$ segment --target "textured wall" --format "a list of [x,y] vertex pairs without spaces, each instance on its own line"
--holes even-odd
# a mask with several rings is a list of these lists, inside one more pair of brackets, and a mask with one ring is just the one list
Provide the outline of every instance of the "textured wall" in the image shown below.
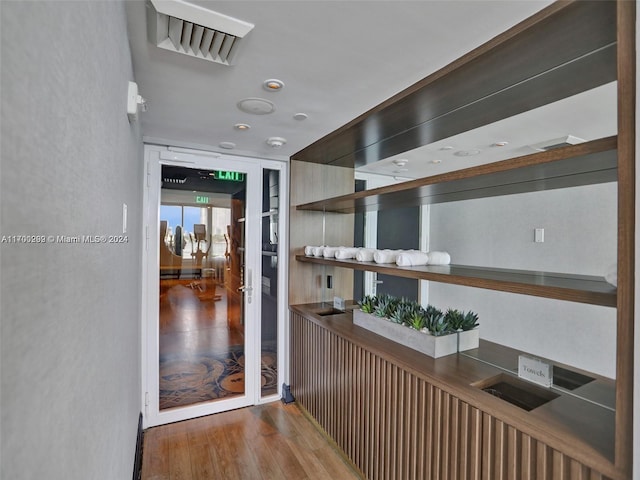
[[44,244],[1,244],[1,457],[0,477],[8,479],[123,479],[131,477],[140,400],[140,244],[142,164],[142,145],[138,126],[129,124],[126,115],[127,82],[133,78],[123,3],[117,2],[4,2],[0,3],[1,23],[1,77],[2,135],[0,180],[1,200],[0,235],[106,235],[122,233],[122,203],[128,204],[129,242],[122,244],[65,244],[48,241]]
[[[610,266],[616,262],[617,240],[617,192],[615,183],[435,205],[431,207],[430,250],[448,250],[455,264],[604,276]],[[480,315],[481,337],[611,377],[615,377],[616,309],[429,282],[429,302],[443,308],[451,307],[475,310]],[[534,228],[545,228],[545,243],[534,243]]]

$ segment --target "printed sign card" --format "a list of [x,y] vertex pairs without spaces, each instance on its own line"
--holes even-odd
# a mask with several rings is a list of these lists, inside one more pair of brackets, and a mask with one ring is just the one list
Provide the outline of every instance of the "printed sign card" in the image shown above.
[[537,359],[523,355],[519,355],[518,366],[518,376],[526,380],[548,387],[552,386],[553,380],[553,372],[552,365]]

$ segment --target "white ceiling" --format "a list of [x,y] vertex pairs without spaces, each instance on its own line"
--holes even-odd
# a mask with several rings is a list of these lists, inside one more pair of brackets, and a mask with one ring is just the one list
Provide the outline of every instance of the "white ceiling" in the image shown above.
[[[140,92],[148,101],[149,110],[140,115],[144,139],[229,153],[284,159],[546,6],[551,1],[318,1],[314,0],[282,1],[198,1],[192,3],[255,24],[255,28],[242,40],[242,47],[233,66],[227,66],[160,49],[148,41],[145,8],[151,8],[149,2],[131,1],[126,4],[135,78]],[[604,86],[599,92],[572,100],[570,109],[556,107],[552,116],[538,111],[520,115],[520,123],[505,121],[429,146],[407,155],[409,172],[391,171],[390,159],[365,168],[368,172],[417,177],[498,159],[509,149],[489,148],[493,142],[507,140],[512,150],[522,149],[524,145],[568,134],[588,139],[611,134],[587,131],[578,125],[581,118],[594,118],[583,110],[610,115],[616,101],[611,101],[612,86]],[[240,99],[259,96],[276,104],[274,113],[258,116],[241,112],[236,105]],[[453,157],[438,149],[447,144],[459,149],[481,149],[484,154],[465,158]],[[262,87],[263,81],[272,78],[281,79],[286,85],[281,92],[267,92]],[[271,136],[284,137],[288,142],[276,151],[264,142]],[[252,125],[249,131],[236,131],[233,127],[237,122]],[[220,142],[234,142],[234,151],[219,148]],[[307,113],[308,118],[300,122],[292,117],[297,112]],[[440,164],[429,163],[433,159],[442,160]],[[549,117],[560,122],[555,126]],[[612,118],[615,133],[615,112]]]

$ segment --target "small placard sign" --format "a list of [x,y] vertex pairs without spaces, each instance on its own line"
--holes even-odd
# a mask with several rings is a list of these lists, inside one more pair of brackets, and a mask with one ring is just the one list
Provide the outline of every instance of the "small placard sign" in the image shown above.
[[523,355],[519,355],[518,364],[518,376],[526,380],[548,387],[552,386],[553,380],[553,372],[552,365],[537,359]]
[[345,309],[345,301],[343,298],[336,296],[334,296],[334,300],[333,304],[335,309],[341,310],[344,311]]

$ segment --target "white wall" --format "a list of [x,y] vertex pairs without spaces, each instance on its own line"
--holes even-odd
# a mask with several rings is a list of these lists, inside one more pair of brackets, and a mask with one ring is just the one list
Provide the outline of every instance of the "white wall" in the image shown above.
[[[448,250],[454,264],[603,276],[616,261],[617,241],[617,184],[610,183],[598,185],[431,205],[430,250]],[[442,308],[452,307],[476,311],[480,315],[481,337],[493,341],[613,378],[615,374],[616,309],[430,282],[429,302]],[[534,243],[534,228],[545,228],[545,243]]]
[[27,479],[122,479],[131,478],[140,401],[140,242],[142,166],[142,143],[138,125],[130,126],[126,116],[127,81],[133,79],[123,3],[119,2],[4,2],[0,3],[1,25],[1,86],[2,118],[0,235],[106,235],[122,233],[122,203],[128,204],[129,242],[122,244],[1,244],[0,294],[1,298],[1,478],[14,480]]

